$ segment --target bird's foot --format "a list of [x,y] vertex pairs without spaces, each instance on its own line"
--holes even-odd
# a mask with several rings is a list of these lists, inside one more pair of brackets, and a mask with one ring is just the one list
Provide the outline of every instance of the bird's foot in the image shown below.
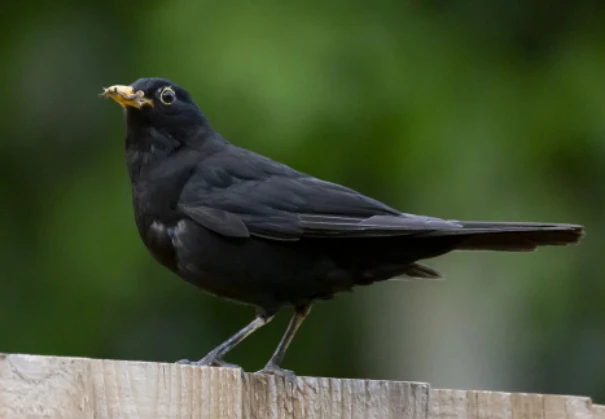
[[293,378],[296,376],[293,371],[281,368],[277,365],[272,363],[268,363],[263,369],[255,372],[261,374],[266,374],[283,377],[288,378]]
[[239,365],[226,362],[219,358],[212,356],[207,356],[198,361],[191,361],[186,359],[180,360],[175,363],[185,365],[201,366],[218,367],[229,368],[242,369]]

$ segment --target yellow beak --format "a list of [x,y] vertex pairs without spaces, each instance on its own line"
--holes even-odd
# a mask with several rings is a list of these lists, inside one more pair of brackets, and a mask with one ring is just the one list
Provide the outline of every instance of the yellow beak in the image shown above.
[[104,89],[100,96],[111,98],[124,107],[132,107],[139,109],[146,105],[153,107],[154,105],[150,99],[145,98],[143,90],[135,91],[131,86],[115,85]]

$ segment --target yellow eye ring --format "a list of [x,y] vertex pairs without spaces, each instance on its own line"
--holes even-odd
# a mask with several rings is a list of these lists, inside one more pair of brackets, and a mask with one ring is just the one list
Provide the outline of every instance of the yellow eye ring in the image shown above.
[[176,94],[174,90],[170,87],[164,87],[161,91],[159,95],[160,100],[163,104],[168,106],[172,104],[176,101]]

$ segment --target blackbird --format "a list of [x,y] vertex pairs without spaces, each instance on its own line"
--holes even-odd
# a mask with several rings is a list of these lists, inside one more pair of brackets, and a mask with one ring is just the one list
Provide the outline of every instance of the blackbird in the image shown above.
[[103,89],[102,96],[111,98],[125,108],[127,166],[132,188],[135,221],[142,240],[155,259],[188,282],[214,295],[254,306],[257,314],[253,321],[197,362],[179,361],[198,365],[229,366],[222,359],[229,351],[256,330],[267,324],[281,307],[293,306],[294,314],[281,341],[262,372],[279,375],[290,374],[280,366],[286,350],[315,300],[329,299],[339,292],[397,277],[439,278],[438,272],[417,262],[423,259],[432,258],[455,250],[530,251],[542,245],[564,245],[579,242],[584,230],[581,225],[517,222],[456,221],[404,213],[344,186],[318,179],[230,143],[214,130],[189,93],[171,81],[160,78],[142,78],[129,85],[117,85]]

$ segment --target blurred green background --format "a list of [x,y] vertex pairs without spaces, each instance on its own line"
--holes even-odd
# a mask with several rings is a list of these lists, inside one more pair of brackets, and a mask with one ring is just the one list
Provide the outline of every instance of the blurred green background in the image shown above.
[[[0,46],[3,99],[0,103],[0,232],[0,351],[172,362],[182,358],[197,359],[253,318],[253,309],[222,301],[198,291],[154,262],[141,243],[134,224],[124,157],[124,123],[121,108],[96,96],[105,85],[130,83],[143,76],[167,77],[189,90],[215,126],[227,139],[314,175],[350,186],[405,211],[449,218],[571,222],[586,224],[589,233],[580,247],[543,249],[535,254],[454,253],[428,263],[444,272],[448,281],[384,282],[317,305],[292,345],[284,365],[300,374],[426,381],[438,387],[583,394],[605,403],[605,288],[602,238],[605,234],[605,5],[596,1],[355,1],[135,2],[114,1],[58,2],[22,2],[3,7]],[[284,313],[234,351],[227,359],[253,371],[262,368],[284,331],[290,313]]]

